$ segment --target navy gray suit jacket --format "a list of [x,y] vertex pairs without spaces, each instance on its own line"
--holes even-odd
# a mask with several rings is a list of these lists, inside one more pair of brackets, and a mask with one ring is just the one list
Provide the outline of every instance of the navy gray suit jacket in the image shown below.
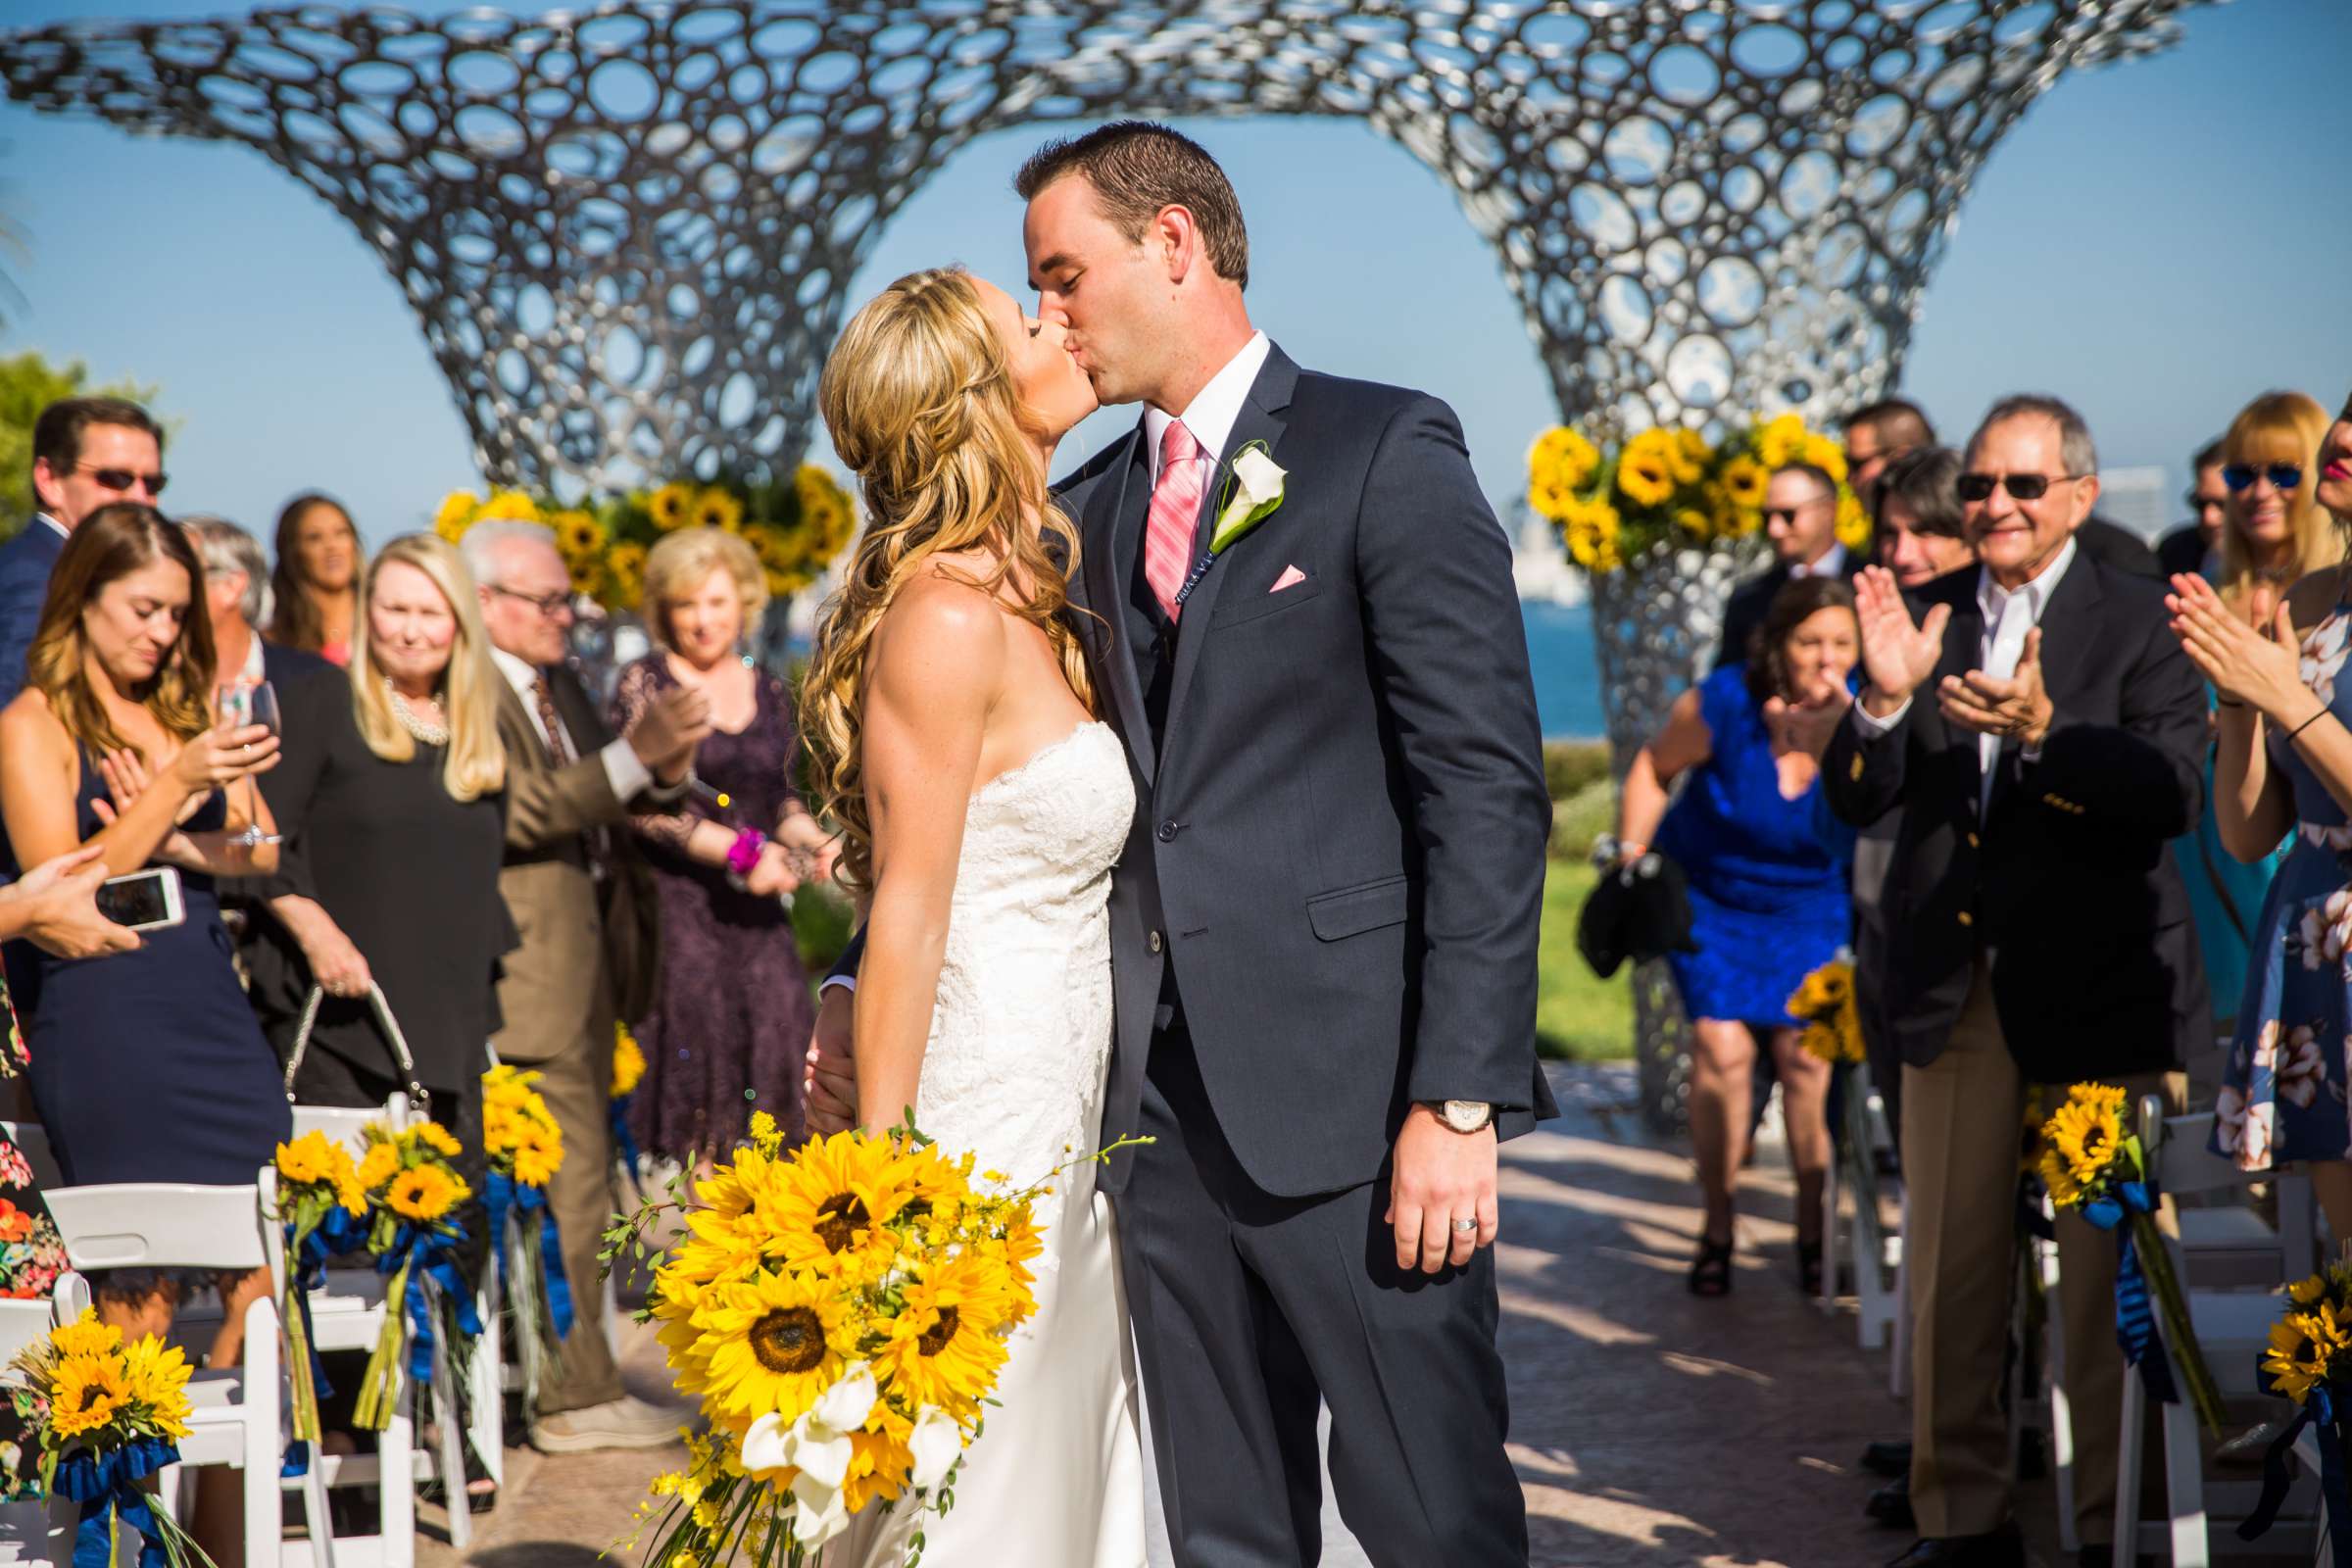
[[64,548],[65,539],[50,523],[35,515],[0,549],[0,708],[12,701],[26,683],[26,659],[37,628],[51,572]]
[[[1121,602],[1150,502],[1150,475],[1141,427],[1092,459],[1057,493],[1082,537],[1073,596],[1106,717],[1125,739],[1140,806],[1110,897],[1117,1032],[1103,1130],[1106,1138],[1134,1129],[1165,970],[1171,967],[1201,1076],[1222,1132],[1255,1183],[1280,1196],[1334,1192],[1377,1178],[1411,1102],[1459,1098],[1496,1104],[1503,1137],[1556,1113],[1535,1054],[1538,942],[1549,811],[1526,644],[1506,538],[1477,487],[1456,418],[1441,401],[1415,392],[1304,371],[1273,349],[1233,428],[1196,526],[1202,546],[1235,453],[1259,441],[1288,475],[1281,507],[1224,553],[1192,593],[1179,618],[1164,726],[1153,736]],[[1108,1189],[1124,1186],[1124,1160],[1104,1175]]]

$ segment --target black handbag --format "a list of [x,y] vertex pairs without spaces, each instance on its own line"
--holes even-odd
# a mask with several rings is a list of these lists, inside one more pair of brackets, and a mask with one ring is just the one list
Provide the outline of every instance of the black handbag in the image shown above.
[[1691,914],[1684,873],[1671,858],[1651,850],[1631,860],[1604,868],[1580,913],[1576,938],[1578,950],[1599,978],[1608,979],[1629,956],[1638,963],[1662,956],[1669,952],[1694,953],[1698,950],[1690,938]]

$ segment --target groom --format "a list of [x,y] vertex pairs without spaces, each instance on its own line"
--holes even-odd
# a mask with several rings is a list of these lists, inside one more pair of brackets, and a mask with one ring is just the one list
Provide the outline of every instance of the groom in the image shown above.
[[[1143,402],[1140,427],[1086,464],[1057,493],[1082,530],[1078,618],[1111,723],[1124,739],[1141,804],[1109,896],[1117,1030],[1102,1133],[1156,1139],[1109,1165],[1171,1544],[1187,1567],[1311,1564],[1319,1557],[1318,1402],[1333,1411],[1331,1469],[1341,1516],[1381,1565],[1526,1563],[1524,1500],[1504,1449],[1507,1399],[1495,1335],[1496,1144],[1555,1112],[1533,1053],[1538,929],[1549,810],[1510,549],[1476,486],[1455,416],[1433,397],[1303,371],[1249,322],[1245,221],[1226,175],[1200,147],[1167,127],[1128,121],[1042,148],[1017,175],[1031,281],[1103,403]],[[1255,446],[1285,472],[1280,505],[1201,568],[1238,454]]]

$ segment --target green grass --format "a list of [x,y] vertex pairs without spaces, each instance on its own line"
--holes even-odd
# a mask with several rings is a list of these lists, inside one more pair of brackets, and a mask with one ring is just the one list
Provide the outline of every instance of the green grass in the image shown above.
[[1577,915],[1597,875],[1588,863],[1554,857],[1548,860],[1541,932],[1537,1024],[1539,1054],[1548,1057],[1589,1060],[1626,1058],[1632,1054],[1633,1006],[1629,964],[1608,981],[1597,979],[1576,950],[1574,938]]

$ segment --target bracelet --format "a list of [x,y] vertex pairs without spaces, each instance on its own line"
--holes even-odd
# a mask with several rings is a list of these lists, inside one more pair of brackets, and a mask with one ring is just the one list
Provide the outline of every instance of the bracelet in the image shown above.
[[2297,737],[2306,729],[2323,718],[2328,716],[2330,709],[2324,707],[2287,734],[2286,739],[2291,741]]
[[724,863],[728,880],[738,891],[743,891],[749,874],[756,866],[768,841],[767,835],[756,829],[746,828],[739,833],[727,852]]

